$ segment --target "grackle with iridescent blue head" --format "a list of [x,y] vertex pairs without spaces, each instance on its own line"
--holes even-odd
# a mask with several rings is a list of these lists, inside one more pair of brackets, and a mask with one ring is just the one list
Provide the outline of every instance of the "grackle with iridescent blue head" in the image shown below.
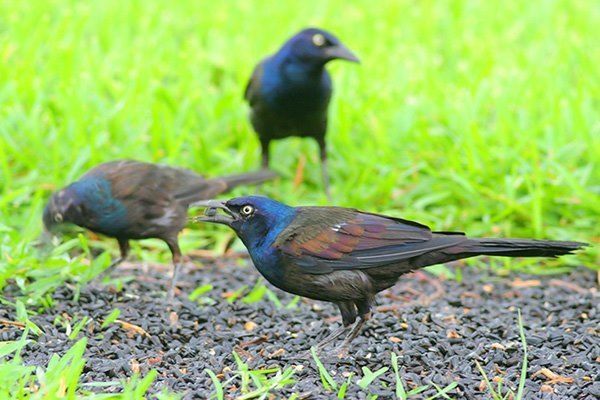
[[130,249],[129,240],[157,238],[166,242],[172,254],[174,267],[173,275],[169,289],[169,298],[172,298],[181,262],[181,253],[178,243],[178,234],[186,225],[188,208],[191,203],[216,196],[242,184],[255,184],[274,178],[275,174],[269,171],[264,171],[212,179],[206,179],[200,175],[189,170],[167,166],[129,160],[118,160],[99,165],[89,171],[78,180],[53,194],[43,211],[43,223],[48,233],[58,233],[68,224],[73,224],[110,237],[117,239],[120,249],[120,258],[113,262],[105,274],[127,258]]
[[251,110],[250,120],[259,138],[262,150],[262,167],[267,168],[269,164],[269,145],[272,140],[295,136],[314,138],[319,145],[323,179],[326,192],[329,197],[329,177],[327,167],[327,154],[325,136],[327,129],[327,112],[332,92],[332,80],[324,65],[337,58],[358,63],[358,58],[333,35],[321,29],[310,28],[303,30],[292,37],[274,54],[261,61],[255,68],[245,90],[245,99],[249,102]]
[[355,323],[340,347],[342,354],[358,334],[365,321],[369,319],[375,295],[395,284],[401,275],[428,266],[481,255],[517,257],[553,257],[568,254],[586,245],[579,242],[521,239],[469,238],[462,232],[432,232],[427,226],[411,221],[339,207],[291,207],[266,197],[250,196],[237,198],[224,202],[213,200],[199,203],[207,208],[204,215],[193,218],[197,221],[225,224],[234,230],[246,246],[257,269],[273,285],[287,292],[306,297],[335,303],[341,311],[343,326],[318,344],[319,349],[341,336],[349,325]]

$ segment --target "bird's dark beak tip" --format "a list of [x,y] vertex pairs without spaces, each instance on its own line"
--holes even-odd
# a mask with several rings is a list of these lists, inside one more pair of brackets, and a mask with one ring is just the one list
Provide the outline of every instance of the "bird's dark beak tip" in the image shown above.
[[349,53],[351,54],[335,57],[338,59],[354,63],[360,64],[361,62],[359,58],[354,55],[355,54]]
[[[235,219],[232,214],[224,203],[216,200],[209,200],[192,204],[192,206],[199,207],[205,207],[206,209],[202,215],[194,216],[189,219],[193,222],[204,222],[222,224],[229,226],[235,221]],[[219,209],[225,210],[225,215],[217,213]]]
[[345,60],[350,62],[359,63],[360,65],[360,59],[349,49],[343,45],[338,46],[334,47],[329,50],[329,55],[332,59],[336,59]]
[[361,62],[359,58],[353,53],[349,50],[347,50],[347,54],[346,57],[341,58],[347,61],[356,63],[360,64]]
[[346,57],[339,57],[339,59],[354,63],[360,64],[361,63],[360,59],[355,56],[350,56]]

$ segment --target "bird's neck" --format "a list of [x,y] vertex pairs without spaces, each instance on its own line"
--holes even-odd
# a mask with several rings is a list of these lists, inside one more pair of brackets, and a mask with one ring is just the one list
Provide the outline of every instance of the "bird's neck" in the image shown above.
[[125,206],[117,199],[113,196],[111,184],[108,180],[100,177],[92,177],[83,179],[72,184],[70,188],[79,202],[87,212],[87,217],[79,216],[82,220],[73,222],[79,225],[90,229],[100,231],[110,236],[127,225],[127,212]]
[[324,63],[311,60],[306,60],[296,57],[289,56],[285,57],[282,57],[279,61],[280,70],[287,80],[293,82],[298,82],[304,84],[311,81],[317,82],[321,82],[325,73]]
[[255,235],[252,240],[241,238],[248,249],[254,264],[258,271],[271,283],[279,287],[285,273],[279,252],[273,245],[279,235],[292,221],[297,216],[295,212],[280,213],[277,217],[276,223],[270,226],[263,235]]
[[276,250],[268,247],[263,247],[259,249],[250,249],[250,255],[254,265],[261,275],[272,284],[279,287],[279,283],[284,280],[285,271],[281,266],[281,260]]
[[272,219],[265,221],[265,225],[256,227],[256,230],[242,236],[242,239],[247,248],[251,251],[262,252],[267,252],[273,248],[273,244],[277,238],[294,219],[296,215],[295,209],[287,206],[281,205],[283,209],[281,210],[272,210]]

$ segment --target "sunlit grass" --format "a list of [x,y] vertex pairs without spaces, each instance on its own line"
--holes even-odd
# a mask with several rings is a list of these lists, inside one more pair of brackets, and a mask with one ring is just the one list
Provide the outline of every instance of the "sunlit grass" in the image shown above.
[[[596,66],[599,59],[593,40],[599,12],[585,2],[532,1],[522,5],[480,1],[460,2],[386,2],[370,8],[368,2],[319,2],[316,8],[288,2],[263,7],[239,2],[207,5],[201,2],[94,2],[1,2],[0,8],[0,75],[4,77],[0,87],[1,207],[4,252],[11,257],[40,230],[39,214],[45,198],[53,190],[74,179],[91,166],[110,159],[127,157],[186,166],[213,176],[256,168],[259,148],[246,118],[247,109],[241,95],[253,64],[304,25],[319,25],[335,31],[362,58],[359,66],[339,62],[331,66],[336,85],[330,132],[334,200],[336,204],[395,214],[422,221],[441,229],[464,229],[475,235],[509,235],[594,241],[600,231],[592,216],[599,215],[597,158],[600,153],[598,114],[599,79]],[[284,178],[260,191],[293,204],[326,203],[320,185],[315,143],[293,139],[274,145],[274,164]],[[301,153],[308,156],[305,184],[295,188],[290,181]],[[248,193],[255,189],[241,189],[236,193]]]

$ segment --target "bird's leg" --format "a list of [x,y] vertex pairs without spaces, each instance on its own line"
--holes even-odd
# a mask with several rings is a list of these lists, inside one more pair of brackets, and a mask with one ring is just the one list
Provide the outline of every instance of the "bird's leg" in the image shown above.
[[182,265],[180,259],[176,260],[174,259],[173,263],[174,265],[173,270],[173,274],[170,283],[167,296],[167,301],[172,302],[174,298],[174,294],[175,288],[179,274]]
[[357,320],[344,340],[337,350],[338,356],[339,358],[343,358],[347,355],[350,343],[357,337],[366,321],[371,318],[369,313],[365,315],[361,315],[358,320]]
[[332,332],[321,341],[315,346],[317,351],[319,351],[342,335],[347,330],[348,326],[344,325],[342,325],[342,326]]
[[320,342],[316,346],[317,351],[319,351],[342,335],[347,329],[351,325],[356,321],[357,313],[357,309],[354,303],[350,302],[338,302],[337,305],[340,311],[342,318],[342,326],[331,333],[327,336]]
[[267,169],[269,168],[269,160],[270,158],[269,153],[269,149],[270,141],[261,139],[260,141],[262,154],[262,160],[261,164],[262,168]]
[[174,297],[175,288],[180,270],[181,270],[182,256],[181,252],[179,247],[177,238],[165,240],[172,254],[173,266],[173,273],[170,282],[167,294],[167,300],[170,304],[173,301]]
[[361,329],[366,321],[370,319],[371,315],[371,306],[373,299],[365,299],[354,303],[358,312],[359,318],[354,325],[338,349],[338,357],[341,358],[346,356],[348,352],[349,345],[356,337],[360,333]]
[[129,254],[130,248],[129,241],[126,239],[117,239],[119,245],[120,253],[120,257],[115,260],[103,271],[94,279],[100,281],[105,277],[109,275],[114,271],[119,264],[126,260]]
[[317,139],[319,147],[321,164],[322,179],[325,192],[326,196],[327,196],[328,202],[332,202],[330,187],[328,167],[327,151],[325,139],[321,138]]

